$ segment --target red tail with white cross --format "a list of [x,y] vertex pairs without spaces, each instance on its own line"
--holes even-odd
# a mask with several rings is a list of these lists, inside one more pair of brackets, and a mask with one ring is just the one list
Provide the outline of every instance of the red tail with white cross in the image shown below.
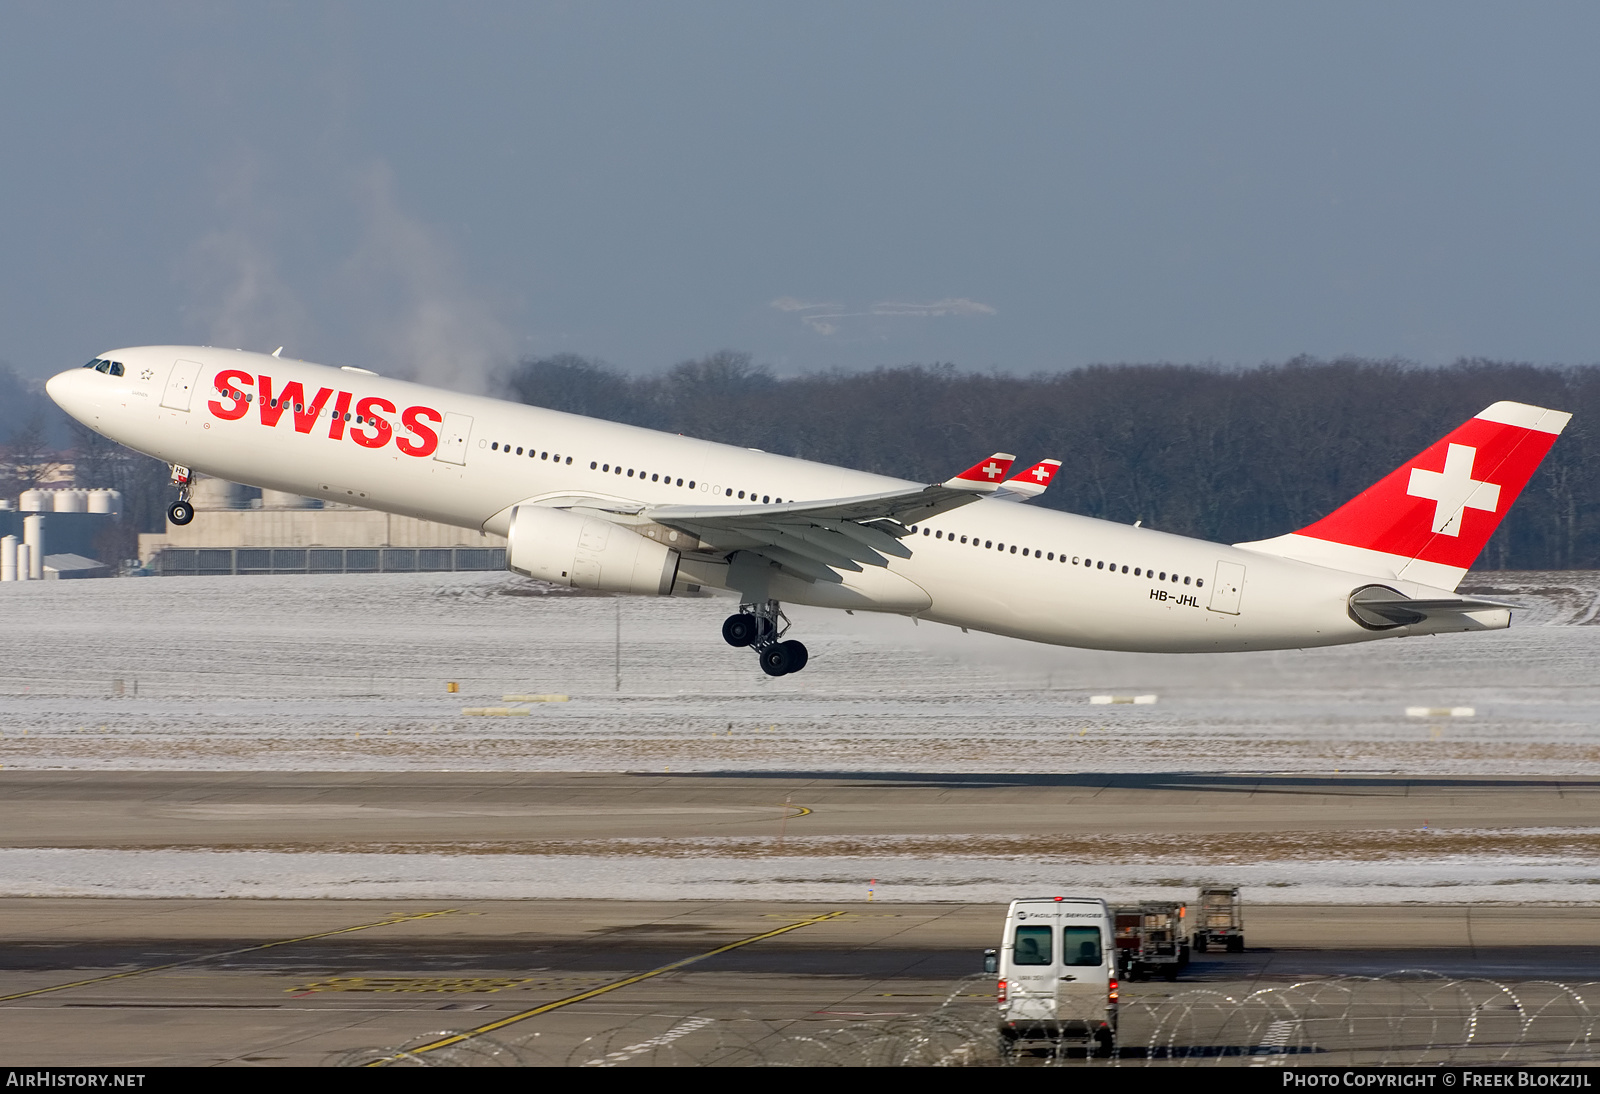
[[[1447,572],[1465,574],[1572,416],[1568,413],[1511,402],[1498,402],[1474,417],[1329,515],[1282,540],[1311,539],[1390,557],[1396,574],[1440,585]],[[1281,550],[1286,554],[1304,555],[1301,551]]]

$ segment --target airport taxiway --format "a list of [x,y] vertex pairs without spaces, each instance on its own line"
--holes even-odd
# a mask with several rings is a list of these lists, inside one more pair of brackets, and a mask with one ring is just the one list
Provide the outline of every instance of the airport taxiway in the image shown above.
[[[7,1065],[354,1064],[466,1034],[465,1039],[435,1050],[439,1062],[707,1062],[739,1046],[746,1062],[784,1062],[808,1039],[836,1043],[938,1015],[982,1031],[993,1016],[992,983],[980,974],[981,950],[997,943],[1003,908],[991,905],[818,905],[748,902],[516,901],[512,902],[69,900],[0,900],[0,932],[7,940],[0,977],[0,1057]],[[1600,920],[1590,908],[1429,907],[1414,909],[1274,906],[1249,909],[1247,953],[1199,955],[1181,981],[1125,984],[1126,1042],[1132,1052],[1148,1034],[1139,1024],[1190,997],[1213,999],[1336,979],[1426,969],[1449,976],[1490,977],[1529,992],[1528,981],[1589,979],[1600,965]],[[676,1030],[683,1043],[671,1050],[654,1042]]]

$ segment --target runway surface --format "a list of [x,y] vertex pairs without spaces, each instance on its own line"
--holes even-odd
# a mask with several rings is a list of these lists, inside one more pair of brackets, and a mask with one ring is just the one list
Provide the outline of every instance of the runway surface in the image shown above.
[[857,900],[1001,900],[1039,882],[1097,889],[1113,899],[1153,898],[1205,884],[1240,885],[1256,903],[1595,901],[1600,895],[1600,779],[1175,774],[1134,775],[725,772],[664,774],[463,772],[2,772],[0,776],[0,896],[329,896]]
[[1494,827],[1538,829],[1589,825],[1600,816],[1600,779],[1186,774],[902,773],[709,772],[673,774],[460,772],[49,772],[0,771],[0,846],[337,850],[491,848],[538,850],[569,841],[768,838],[775,836],[849,838],[986,836],[1057,841],[1093,834],[1182,835],[1186,843],[1262,833],[1349,833],[1420,828],[1425,820],[1441,839],[1455,829]]

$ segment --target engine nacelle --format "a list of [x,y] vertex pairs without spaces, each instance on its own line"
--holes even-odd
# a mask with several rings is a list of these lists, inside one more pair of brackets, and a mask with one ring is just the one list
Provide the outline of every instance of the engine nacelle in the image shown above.
[[514,508],[509,525],[507,563],[510,570],[537,579],[578,588],[643,595],[670,595],[680,561],[679,552],[603,519],[583,516],[559,509],[524,504]]

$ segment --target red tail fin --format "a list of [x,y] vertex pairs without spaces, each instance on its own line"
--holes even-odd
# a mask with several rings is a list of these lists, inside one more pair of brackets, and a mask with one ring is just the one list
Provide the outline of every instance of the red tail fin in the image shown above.
[[1386,574],[1452,590],[1473,563],[1572,415],[1509,401],[1494,404],[1324,518],[1292,534],[1241,546],[1365,573]]

